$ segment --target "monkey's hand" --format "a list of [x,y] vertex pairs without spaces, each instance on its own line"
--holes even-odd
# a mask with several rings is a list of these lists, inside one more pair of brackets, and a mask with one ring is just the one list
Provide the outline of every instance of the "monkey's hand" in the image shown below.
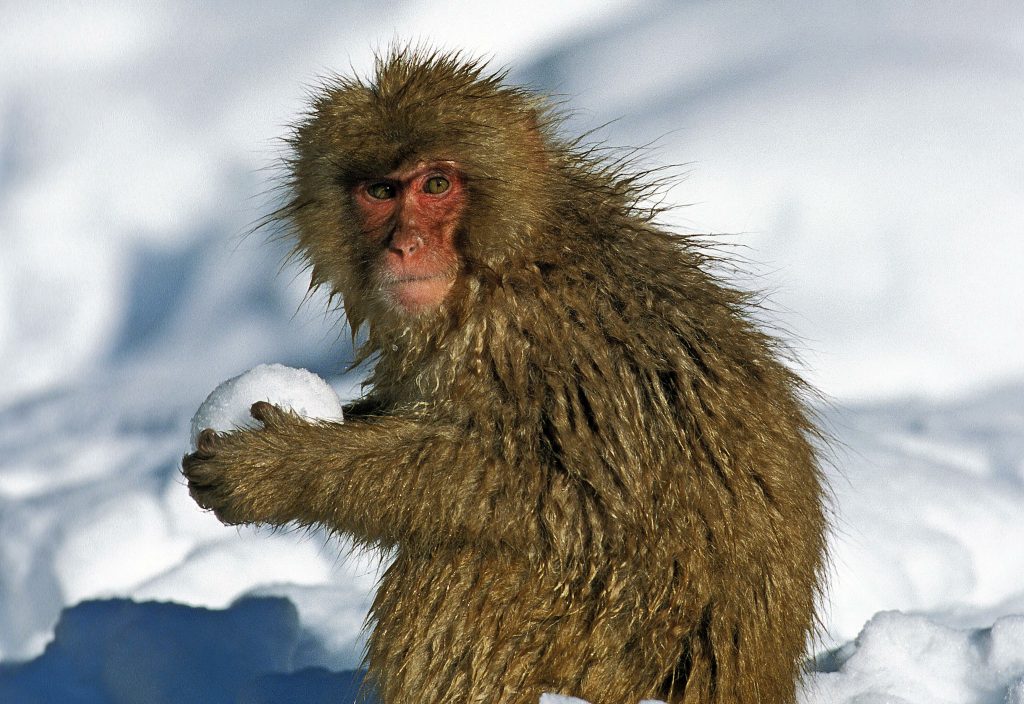
[[[284,476],[288,428],[304,422],[297,416],[263,400],[252,405],[250,413],[263,427],[220,433],[208,428],[199,433],[196,451],[182,458],[182,472],[187,481],[191,497],[203,508],[212,510],[224,524],[287,522],[289,511],[281,509],[288,504],[289,483],[298,478]],[[298,491],[299,487],[292,486],[292,491]]]

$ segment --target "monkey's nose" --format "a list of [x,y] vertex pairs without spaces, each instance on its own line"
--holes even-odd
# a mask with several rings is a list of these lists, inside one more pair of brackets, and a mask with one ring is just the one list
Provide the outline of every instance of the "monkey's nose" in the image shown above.
[[403,257],[412,256],[423,244],[423,240],[419,235],[411,234],[406,234],[399,232],[392,239],[388,248]]

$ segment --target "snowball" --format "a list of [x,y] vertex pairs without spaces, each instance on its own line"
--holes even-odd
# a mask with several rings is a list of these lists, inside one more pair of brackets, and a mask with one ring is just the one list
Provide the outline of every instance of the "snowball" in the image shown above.
[[333,389],[319,376],[307,370],[288,367],[280,364],[263,364],[220,384],[205,400],[192,418],[190,445],[195,451],[198,434],[207,427],[219,431],[230,431],[238,427],[251,427],[256,424],[250,413],[250,406],[257,401],[267,401],[307,418],[340,421],[343,417],[341,401]]

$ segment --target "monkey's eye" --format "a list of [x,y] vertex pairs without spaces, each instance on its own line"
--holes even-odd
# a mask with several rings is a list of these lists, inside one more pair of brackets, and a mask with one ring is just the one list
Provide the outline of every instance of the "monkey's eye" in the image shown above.
[[423,188],[424,192],[435,195],[443,193],[449,189],[450,183],[444,176],[433,176],[426,180]]
[[394,185],[386,182],[377,182],[371,184],[366,187],[366,193],[375,199],[384,200],[394,198],[396,194],[396,189]]

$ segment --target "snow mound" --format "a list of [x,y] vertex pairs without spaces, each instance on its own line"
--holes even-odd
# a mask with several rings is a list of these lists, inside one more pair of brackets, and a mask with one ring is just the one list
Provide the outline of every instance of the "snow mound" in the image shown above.
[[298,369],[279,364],[262,364],[220,384],[205,400],[192,418],[190,444],[194,451],[198,435],[205,427],[220,431],[230,431],[237,428],[250,426],[254,423],[250,413],[250,406],[257,401],[268,401],[283,408],[291,409],[299,415],[310,419],[343,420],[342,405],[336,392],[318,375],[305,369]]
[[942,625],[923,616],[890,611],[876,614],[865,626],[856,640],[835,651],[824,666],[832,672],[816,673],[808,679],[800,699],[801,704],[1024,704],[1024,615],[1001,616],[989,629],[957,629]]
[[[856,639],[819,659],[820,671],[808,674],[798,694],[798,704],[1024,704],[1024,615],[1002,616],[990,628],[960,629],[946,626],[924,616],[886,610],[870,619]],[[590,704],[584,700],[564,695],[544,694],[539,704]],[[642,704],[658,704],[645,700]]]
[[292,672],[294,657],[302,636],[298,613],[290,601],[283,598],[245,598],[225,610],[211,610],[170,603],[137,603],[123,599],[85,602],[63,612],[52,641],[40,657],[27,663],[0,665],[0,702],[73,702],[77,704],[101,704],[123,702],[218,704],[224,702],[255,704],[286,701],[333,702],[355,694],[362,680],[359,672],[330,673],[317,667]]
[[[175,604],[117,599],[85,602],[63,611],[52,641],[41,656],[29,662],[0,664],[0,702],[71,701],[81,704],[143,701],[153,704],[187,701],[202,704],[228,701],[252,704],[299,700],[310,704],[352,700],[360,690],[364,672],[357,670],[333,672],[321,667],[309,667],[299,653],[316,644],[317,637],[302,627],[297,609],[288,598],[247,596],[221,611]],[[808,673],[797,698],[800,704],[1024,704],[1024,615],[1002,616],[989,628],[957,630],[923,616],[891,611],[874,615],[855,640],[819,659],[819,671]],[[539,704],[589,704],[584,699],[549,693],[541,696]],[[660,704],[653,699],[638,704]]]

